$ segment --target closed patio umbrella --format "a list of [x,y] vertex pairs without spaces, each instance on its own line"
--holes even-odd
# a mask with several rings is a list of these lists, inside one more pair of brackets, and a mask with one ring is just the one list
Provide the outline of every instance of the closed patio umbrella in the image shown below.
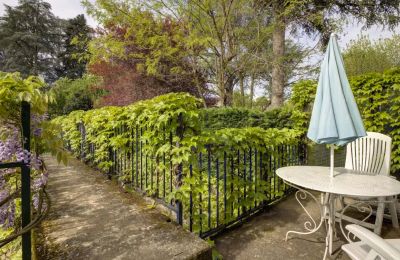
[[346,75],[342,58],[337,41],[336,35],[332,34],[330,38],[323,62],[322,61],[318,85],[310,123],[307,135],[308,138],[319,144],[331,144],[331,165],[330,174],[333,178],[334,156],[334,145],[342,146],[360,137],[366,136],[366,132],[356,103]]

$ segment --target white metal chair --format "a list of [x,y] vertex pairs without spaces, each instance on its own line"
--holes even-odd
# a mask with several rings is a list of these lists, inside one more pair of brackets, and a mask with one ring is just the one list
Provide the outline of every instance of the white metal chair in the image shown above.
[[384,260],[396,260],[400,259],[400,239],[383,239],[374,233],[369,230],[354,224],[346,225],[346,229],[351,233],[360,239],[362,241],[342,245],[342,250],[347,253],[349,257],[353,260],[373,260],[377,259]]
[[[378,175],[379,174],[389,176],[390,174],[390,166],[391,144],[392,141],[390,137],[379,133],[371,132],[367,132],[367,136],[356,140],[348,144],[346,148],[346,155],[345,168],[362,172],[364,174]],[[374,229],[374,232],[379,235],[381,230],[385,206],[381,207],[378,206],[376,213],[376,219],[374,224],[368,223],[341,214],[342,219],[365,227]],[[394,227],[398,228],[399,227],[396,208],[397,202],[397,197],[389,197],[387,198],[375,198],[379,201],[386,201],[386,203],[381,205],[388,205],[392,221]],[[373,198],[354,198],[358,200],[373,200]]]

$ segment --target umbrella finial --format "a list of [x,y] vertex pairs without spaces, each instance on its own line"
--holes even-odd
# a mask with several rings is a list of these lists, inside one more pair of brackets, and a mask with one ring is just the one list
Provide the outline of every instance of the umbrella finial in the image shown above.
[[336,37],[337,39],[337,34],[334,32],[331,33],[331,38]]

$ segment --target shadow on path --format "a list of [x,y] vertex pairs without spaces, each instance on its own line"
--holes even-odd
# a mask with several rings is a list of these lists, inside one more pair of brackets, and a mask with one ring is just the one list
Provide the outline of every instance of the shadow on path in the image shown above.
[[68,166],[58,165],[55,159],[47,156],[45,160],[49,173],[49,181],[47,190],[53,203],[48,217],[42,224],[42,236],[46,246],[44,258],[51,259],[197,259],[209,256],[210,248],[208,244],[195,235],[185,231],[179,226],[171,222],[157,210],[149,207],[139,195],[131,194],[125,195],[119,190],[118,186],[113,184],[96,171],[75,159],[70,158]]

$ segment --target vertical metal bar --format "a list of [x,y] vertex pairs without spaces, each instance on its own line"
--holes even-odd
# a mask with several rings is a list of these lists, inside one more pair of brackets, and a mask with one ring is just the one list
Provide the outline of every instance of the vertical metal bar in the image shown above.
[[[166,169],[165,171],[166,158],[165,151],[163,154],[163,198],[167,197],[166,196]],[[165,133],[165,126],[163,129],[163,138],[164,144],[166,140]]]
[[[202,230],[203,226],[202,221],[203,216],[202,211],[202,194],[200,191],[199,196],[199,217],[200,215],[199,222],[200,222],[199,224],[200,228],[199,233],[201,237],[202,234]],[[199,156],[199,175],[200,183],[202,183],[202,154],[200,151]]]
[[[250,148],[249,153],[249,187],[248,191],[250,195],[251,194],[252,186],[253,186],[252,165],[252,148]],[[251,210],[251,205],[250,208]]]
[[[246,202],[247,194],[247,159],[246,161],[247,157],[246,150],[244,150],[243,153],[243,178],[244,188],[243,201]],[[243,212],[244,214],[247,210],[245,206],[243,206]]]
[[226,222],[227,218],[227,171],[226,158],[227,156],[225,150],[224,152],[224,170],[223,168],[224,174],[224,192],[224,219]]
[[[26,226],[30,223],[31,219],[30,198],[30,169],[26,163],[21,168],[21,208],[22,227]],[[24,150],[30,152],[30,104],[24,101],[21,105],[21,120],[22,128],[23,146]],[[22,235],[22,260],[31,260],[31,230]],[[30,161],[27,162],[30,163]]]
[[[169,159],[170,169],[170,182],[169,184],[170,188],[170,192],[174,191],[173,190],[173,169],[172,160],[172,156],[171,154]],[[169,139],[169,141],[172,148],[172,132],[170,132]]]
[[234,158],[232,154],[231,159],[231,170],[230,187],[230,196],[232,197],[231,202],[232,200],[231,205],[231,216],[229,217],[233,218],[234,210],[233,211],[234,207],[233,194],[234,186],[233,188],[234,171]]
[[[112,161],[113,155],[112,149],[110,146],[108,149],[109,157],[109,161]],[[112,170],[113,166],[111,165],[108,170],[108,179],[112,180],[111,179],[112,173],[113,168]]]
[[[189,229],[191,233],[193,230],[193,191],[191,183],[190,186],[190,190],[189,207]],[[193,174],[192,164],[191,163],[189,167],[190,173],[190,178],[192,178]]]
[[156,173],[156,197],[159,198],[159,184],[160,186],[159,181],[160,183],[159,178],[160,178],[159,173],[158,167],[157,167],[159,163],[159,157],[160,156],[156,155],[156,163],[155,167]]
[[269,158],[269,164],[267,176],[269,178],[270,186],[270,199],[273,200],[274,196],[275,187],[271,187],[274,186],[273,180],[274,180],[272,173],[273,171],[272,159],[273,153],[271,153],[275,151],[270,151],[272,152],[268,154]]
[[153,166],[154,162],[154,156],[150,155],[150,189],[153,190],[153,176],[154,170]]
[[[145,180],[145,188],[147,191],[148,187],[148,153],[146,150],[145,155],[145,177],[146,175]],[[147,141],[146,139],[146,143],[147,145]]]
[[[178,148],[180,145],[180,143],[183,138],[184,132],[183,114],[179,114],[178,118],[179,124],[176,133],[179,138],[179,142],[177,144]],[[183,174],[182,176],[183,169],[183,165],[184,164],[180,163],[177,168],[176,177],[176,187],[177,191],[182,185]],[[177,208],[177,218],[178,224],[183,225],[183,206],[182,201],[178,200],[175,201]],[[171,192],[172,190],[172,160],[170,157],[171,167],[171,173],[170,171],[171,179],[171,184],[170,182],[171,188]],[[170,133],[170,142],[172,145],[172,133]]]
[[[258,189],[257,188],[258,183],[257,180],[257,165],[258,167],[257,161],[258,163],[257,158],[257,153],[258,153],[257,149],[255,149],[254,154],[254,193],[256,194]],[[255,198],[254,203],[255,207],[257,206],[257,202]]]
[[135,169],[136,181],[136,187],[139,187],[139,169],[138,170],[139,164],[138,166],[139,158],[139,130],[137,125],[135,133],[136,137],[136,145],[135,143],[136,157]]
[[208,156],[207,160],[208,164],[207,166],[208,172],[208,227],[211,228],[211,148],[208,146],[207,148]]
[[[240,178],[240,174],[241,176],[240,171],[240,151],[238,148],[237,153],[237,167],[238,169],[237,168],[238,181]],[[240,204],[240,196],[241,192],[240,190],[240,186],[239,184],[237,188],[238,192],[238,204],[239,206]],[[238,205],[237,209],[237,216],[241,215],[240,214],[240,208]]]
[[216,225],[218,228],[219,222],[219,161],[217,157],[216,162]]
[[134,144],[135,132],[134,134],[134,129],[132,126],[131,133],[131,137],[132,139],[130,143],[131,149],[131,187],[135,186],[134,185],[135,176],[134,175],[134,159],[135,153]]
[[142,137],[143,133],[142,130],[143,130],[141,126],[140,131],[140,189],[143,189],[143,154],[142,150],[143,146]]

